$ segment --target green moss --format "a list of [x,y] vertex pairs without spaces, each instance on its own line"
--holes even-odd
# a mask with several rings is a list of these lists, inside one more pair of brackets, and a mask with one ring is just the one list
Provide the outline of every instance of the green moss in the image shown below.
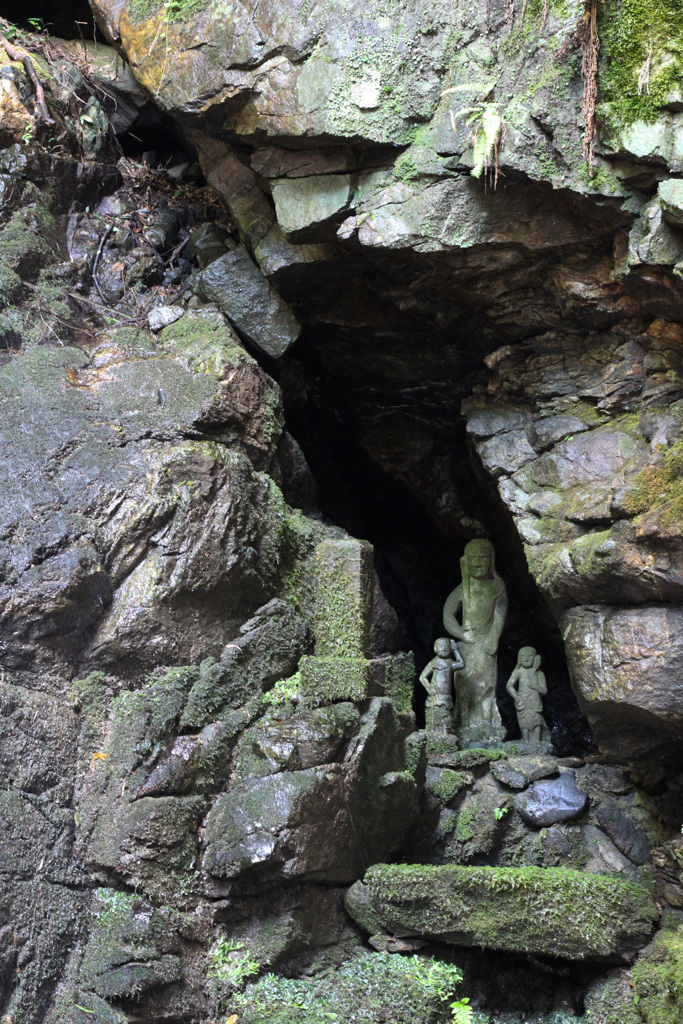
[[388,659],[386,670],[385,685],[385,693],[392,701],[399,712],[411,712],[416,672],[413,654],[403,657],[397,656]]
[[610,972],[606,979],[592,986],[586,996],[585,1019],[586,1024],[642,1024],[642,1018],[636,1007],[629,973],[625,971]]
[[477,814],[477,810],[476,805],[472,804],[457,815],[453,832],[454,838],[458,841],[464,843],[473,839],[475,835],[474,824]]
[[181,23],[206,10],[212,0],[160,0],[132,0],[128,8],[131,19],[135,22],[145,21],[152,17],[165,8],[169,24]]
[[240,1024],[293,1024],[331,1024],[343,1021],[362,1020],[364,1024],[378,1024],[390,1021],[394,1024],[440,1024],[451,1019],[448,1004],[463,976],[458,968],[429,958],[389,956],[376,953],[363,953],[334,972],[323,977],[303,980],[286,979],[269,974],[234,997],[234,1008],[239,1016]]
[[460,791],[473,783],[474,779],[470,773],[454,771],[449,769],[443,769],[440,774],[439,781],[429,787],[431,793],[444,804],[448,804]]
[[458,936],[466,937],[466,945],[480,945],[489,948],[542,953],[579,959],[592,956],[607,957],[648,940],[657,912],[653,897],[643,885],[569,869],[532,867],[510,868],[381,864],[371,867],[364,878],[371,904],[382,918],[388,914],[394,928],[408,934],[450,936],[458,944]]
[[[445,744],[449,754],[449,767],[464,769],[473,769],[487,765],[493,761],[504,759],[508,756],[504,751],[485,748],[472,748],[452,753],[452,740],[445,739]],[[427,750],[430,757],[439,751],[439,738],[428,736]]]
[[663,526],[683,528],[683,441],[678,441],[666,452],[662,463],[657,466],[648,466],[635,477],[626,503],[629,510],[633,515],[656,514]]
[[[612,104],[611,111],[614,126],[623,128],[638,120],[653,123],[660,115],[667,95],[674,86],[683,87],[683,0],[609,0],[600,13],[601,58],[599,72],[600,98]],[[651,43],[652,53],[649,93],[644,90],[638,96],[638,75],[648,56]]]
[[679,927],[676,931],[666,930],[659,933],[632,970],[634,990],[638,1009],[646,1024],[679,1024],[683,1017],[683,929]]
[[317,657],[303,657],[301,664],[301,690],[305,703],[310,706],[316,706],[328,704],[338,701],[362,701],[367,698],[371,669],[371,664],[367,659],[355,657],[343,658]]
[[81,714],[81,746],[84,750],[86,759],[91,757],[102,734],[109,710],[111,695],[108,685],[108,678],[101,672],[93,672],[84,678],[76,680],[72,683],[69,694],[70,701],[75,710]]

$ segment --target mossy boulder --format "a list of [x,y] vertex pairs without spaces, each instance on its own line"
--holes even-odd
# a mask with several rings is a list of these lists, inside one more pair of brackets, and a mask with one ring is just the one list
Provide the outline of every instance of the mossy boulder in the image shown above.
[[646,1024],[677,1024],[683,1018],[683,930],[679,928],[668,928],[661,931],[632,969],[633,985],[638,1010]]
[[644,886],[614,878],[600,877],[566,869],[398,865],[375,865],[364,876],[369,900],[385,930],[398,937],[421,936],[455,945],[533,953],[539,955],[629,963],[648,940],[658,915],[653,897]]
[[[283,881],[302,880],[336,884],[351,883],[361,875],[366,858],[379,859],[400,846],[417,814],[418,787],[412,774],[405,770],[406,739],[412,725],[412,716],[399,716],[387,698],[375,698],[346,746],[342,762],[244,779],[217,800],[206,819],[204,868],[219,888],[227,881],[247,889],[262,886],[273,887]],[[340,735],[339,714],[344,717],[343,735],[356,726],[356,718],[342,710],[333,712],[332,738]],[[249,768],[249,740],[246,736],[237,764],[238,771]]]
[[383,1024],[389,1020],[397,1024],[443,1024],[451,1018],[447,1004],[450,996],[454,1001],[457,987],[462,976],[457,968],[427,958],[390,956],[384,954],[364,952],[335,971],[316,979],[293,980],[267,975],[234,998],[234,1006],[243,1024],[289,1024],[295,1009],[297,1024],[325,1024],[334,1019],[361,1019],[366,1024]]

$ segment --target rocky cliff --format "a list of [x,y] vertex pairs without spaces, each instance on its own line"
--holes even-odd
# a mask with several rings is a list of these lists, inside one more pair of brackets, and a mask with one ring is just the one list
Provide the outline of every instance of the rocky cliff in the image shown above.
[[[100,42],[63,40],[0,20],[0,386],[3,420],[0,556],[0,755],[4,834],[0,864],[0,1006],[10,1024],[238,1020],[242,1024],[340,1019],[428,1024],[451,1019],[450,1001],[470,995],[482,1022],[673,1024],[681,1018],[683,646],[683,498],[683,80],[680,0],[457,0],[425,6],[418,0],[229,3],[225,0],[91,0]],[[458,750],[426,733],[415,669],[426,662],[466,541],[491,538],[511,602],[499,655],[499,703],[510,741],[497,749]],[[522,644],[542,651],[554,755],[514,748],[519,733],[505,683]]]

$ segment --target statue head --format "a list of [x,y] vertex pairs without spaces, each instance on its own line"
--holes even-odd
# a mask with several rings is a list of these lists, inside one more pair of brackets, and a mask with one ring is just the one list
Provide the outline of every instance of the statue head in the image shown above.
[[464,556],[468,574],[471,579],[483,579],[490,578],[494,575],[493,565],[494,553],[492,543],[485,539],[476,539],[469,542],[465,547]]
[[443,658],[448,658],[452,656],[451,644],[450,640],[446,638],[438,638],[434,644],[434,650],[436,655]]
[[[522,647],[518,653],[518,667],[526,669],[534,667],[537,657],[537,651],[532,647]],[[537,659],[540,665],[540,658]]]

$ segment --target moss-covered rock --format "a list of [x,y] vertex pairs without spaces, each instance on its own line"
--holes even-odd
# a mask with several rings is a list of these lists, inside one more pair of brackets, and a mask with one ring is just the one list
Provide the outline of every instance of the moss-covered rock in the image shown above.
[[653,898],[643,886],[612,878],[591,876],[575,870],[533,868],[505,868],[403,865],[374,865],[365,876],[369,900],[386,930],[397,936],[418,935],[458,945],[531,952],[574,959],[629,961],[650,937],[657,913]]
[[335,1017],[350,1019],[359,1013],[366,1024],[378,1024],[390,1020],[398,1024],[440,1024],[450,1018],[447,1001],[455,998],[456,988],[462,976],[457,968],[419,957],[406,958],[373,953],[363,953],[326,977],[309,980],[289,980],[270,975],[251,985],[233,1001],[243,1024],[261,1024],[266,1020],[273,1024],[289,1024],[294,1010],[299,1024],[325,1024]]
[[683,931],[679,928],[674,929],[668,928],[660,932],[632,969],[633,988],[637,1002],[637,1008],[646,1024],[677,1024],[683,1013]]

